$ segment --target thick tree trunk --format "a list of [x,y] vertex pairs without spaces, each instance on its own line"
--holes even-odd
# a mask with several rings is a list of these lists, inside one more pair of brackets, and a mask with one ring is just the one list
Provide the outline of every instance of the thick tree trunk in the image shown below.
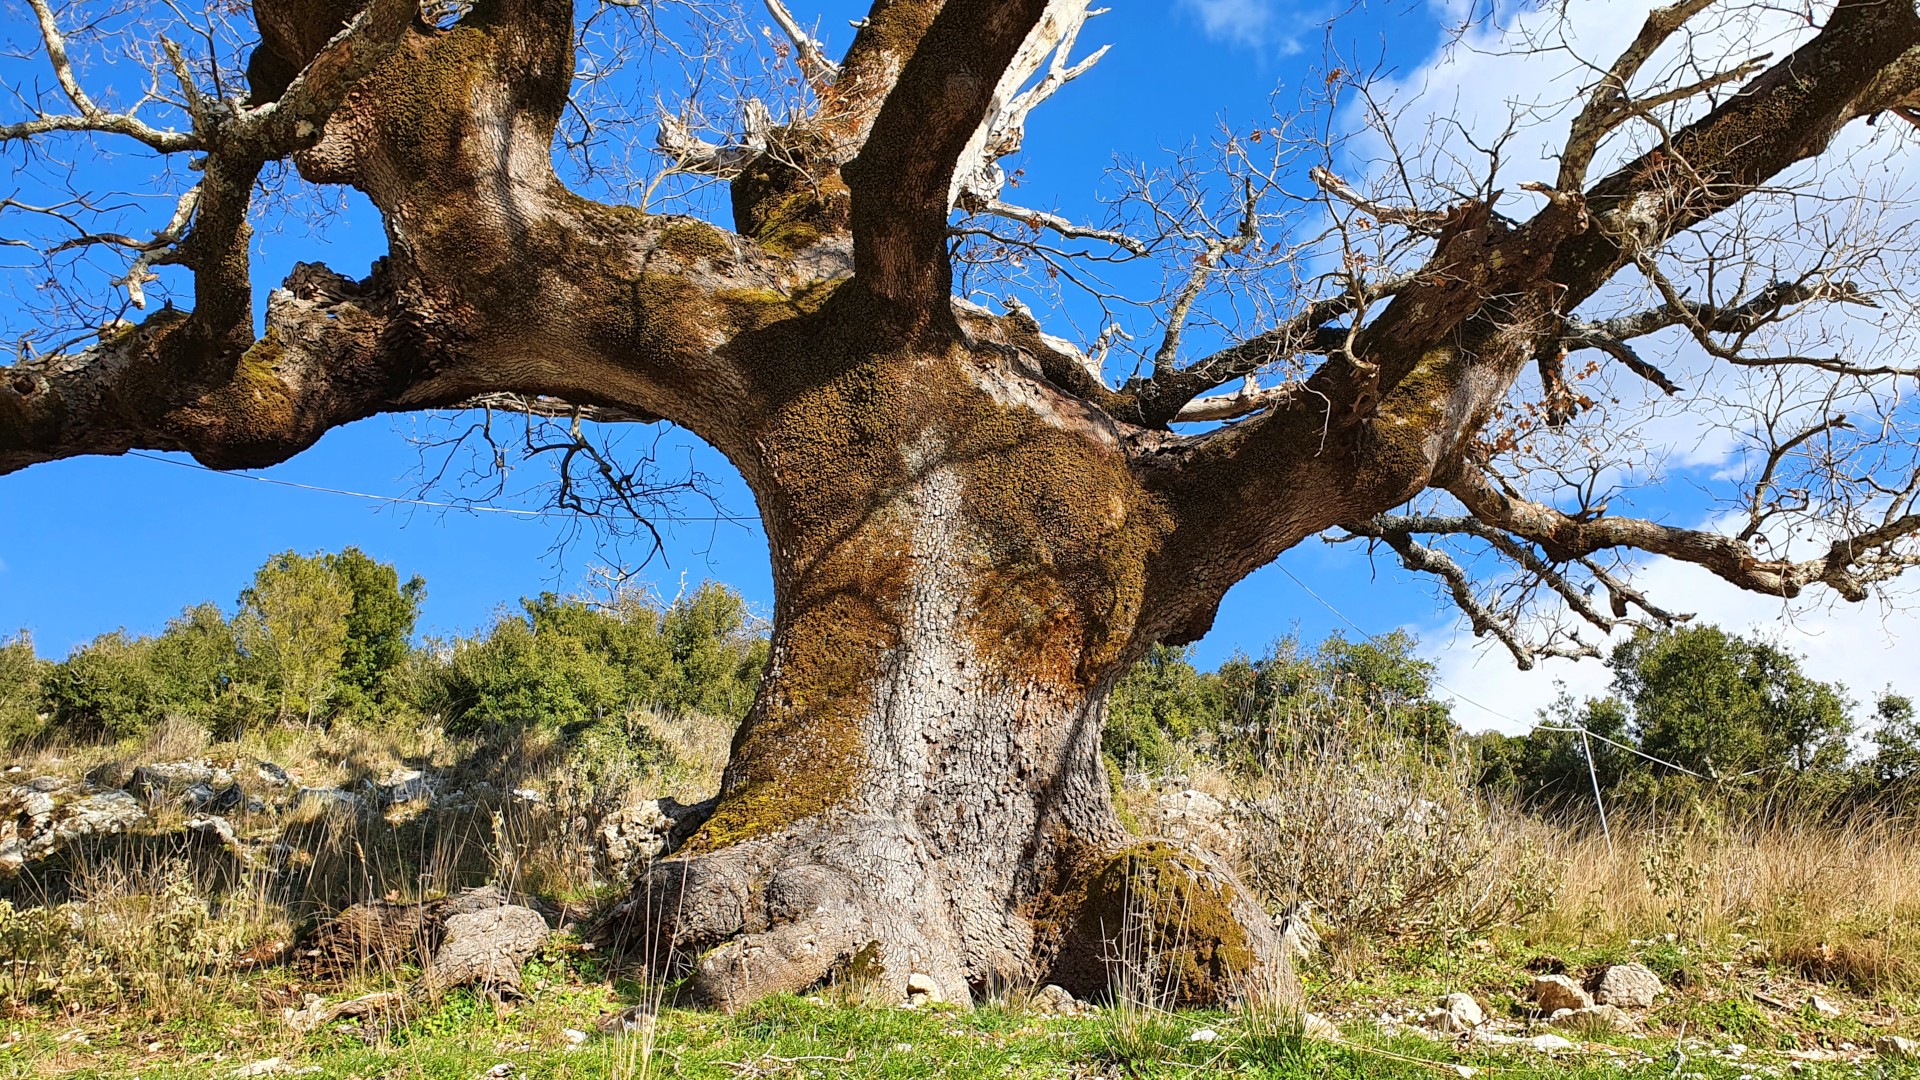
[[[1128,950],[1182,1001],[1221,1001],[1284,981],[1266,914],[1216,860],[1130,837],[1117,820],[1099,745],[1107,691],[1134,654],[1147,564],[1165,528],[1162,508],[1128,473],[1120,448],[1067,399],[1036,396],[998,354],[945,350],[931,357],[900,352],[833,369],[821,383],[766,389],[781,400],[748,468],[769,527],[777,591],[773,658],[754,709],[737,736],[717,808],[684,849],[660,864],[617,919],[663,966],[692,971],[695,997],[726,1006],[853,972],[886,995],[905,996],[911,982],[958,1002],[989,988],[1047,979],[1082,994],[1102,992]],[[821,315],[850,326],[846,310]]]

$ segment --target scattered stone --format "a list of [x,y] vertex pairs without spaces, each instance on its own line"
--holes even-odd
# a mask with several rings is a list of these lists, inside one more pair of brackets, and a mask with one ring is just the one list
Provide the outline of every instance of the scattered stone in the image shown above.
[[1187,1042],[1208,1043],[1216,1042],[1221,1037],[1218,1031],[1210,1028],[1200,1028],[1190,1033],[1187,1038]]
[[909,1004],[917,1004],[916,999],[927,1002],[939,1002],[944,1000],[939,984],[929,973],[913,972],[908,977],[906,985],[907,1000]]
[[1442,1000],[1439,1007],[1431,1011],[1425,1019],[1425,1026],[1444,1032],[1459,1033],[1469,1031],[1482,1025],[1486,1019],[1484,1011],[1470,995],[1463,993],[1452,993]]
[[1530,985],[1529,994],[1537,1004],[1541,1012],[1550,1014],[1565,1009],[1576,1011],[1592,1007],[1594,1003],[1593,998],[1580,986],[1566,975],[1541,975],[1534,978]]
[[602,854],[613,874],[629,879],[652,861],[668,853],[682,843],[709,817],[716,800],[708,800],[694,804],[682,804],[671,798],[638,802],[606,814],[600,820],[598,829]]
[[577,1048],[585,1044],[590,1037],[587,1032],[571,1028],[563,1028],[562,1035],[569,1047]]
[[1623,963],[1609,966],[1603,971],[1594,985],[1593,1001],[1598,1004],[1615,1006],[1624,1009],[1642,1010],[1651,1008],[1664,985],[1656,973],[1638,963]]
[[1322,946],[1321,938],[1311,921],[1311,908],[1307,901],[1296,901],[1283,912],[1278,921],[1278,935],[1281,951],[1297,960],[1305,960],[1318,953]]
[[1076,1016],[1088,1011],[1088,1007],[1076,1000],[1068,990],[1055,984],[1048,984],[1034,993],[1031,999],[1031,1005],[1034,1010],[1043,1014],[1063,1016]]
[[600,1019],[596,1026],[602,1033],[613,1034],[639,1032],[651,1027],[655,1022],[655,1011],[651,1004],[643,1003],[610,1013]]
[[286,1063],[279,1057],[272,1057],[247,1064],[236,1069],[231,1075],[236,1078],[261,1077],[287,1071]]
[[1471,1066],[1459,1064],[1456,1064],[1451,1067],[1455,1074],[1465,1080],[1469,1080],[1478,1074],[1478,1069]]
[[1626,1032],[1634,1029],[1637,1025],[1633,1017],[1618,1007],[1610,1004],[1601,1004],[1582,1009],[1557,1011],[1551,1021],[1557,1027],[1592,1034],[1604,1032]]
[[297,807],[310,799],[330,806],[357,807],[362,803],[360,797],[353,792],[337,787],[314,788],[304,786],[296,792],[292,804]]
[[1808,1005],[1816,1015],[1828,1019],[1834,1019],[1839,1017],[1842,1011],[1837,1005],[1817,994],[1813,994],[1808,1001]]
[[1570,1051],[1576,1048],[1576,1044],[1560,1036],[1549,1033],[1544,1033],[1525,1040],[1525,1044],[1535,1051],[1543,1053],[1552,1053]]
[[396,806],[430,799],[437,788],[438,782],[420,769],[397,769],[384,780],[375,785],[376,793],[381,804],[387,806]]
[[193,797],[203,789],[207,798],[211,797],[214,783],[230,781],[230,776],[223,781],[221,773],[205,761],[175,761],[177,762],[143,764],[134,769],[127,787],[134,795],[150,805],[159,800],[173,801]]
[[535,804],[541,804],[545,802],[545,797],[538,789],[528,788],[516,788],[511,790],[511,795],[520,801]]
[[274,763],[263,760],[256,762],[255,771],[261,781],[276,787],[282,787],[291,786],[292,782],[291,778],[284,768]]
[[1880,1037],[1875,1040],[1873,1046],[1875,1052],[1878,1056],[1892,1060],[1920,1060],[1920,1042],[1910,1038],[1889,1035]]
[[216,814],[206,814],[192,817],[185,823],[188,829],[198,834],[212,838],[229,849],[237,852],[241,850],[237,836],[233,827],[227,819]]
[[1323,1041],[1340,1041],[1343,1037],[1339,1028],[1326,1019],[1311,1013],[1303,1013],[1301,1017],[1302,1033],[1305,1038]]

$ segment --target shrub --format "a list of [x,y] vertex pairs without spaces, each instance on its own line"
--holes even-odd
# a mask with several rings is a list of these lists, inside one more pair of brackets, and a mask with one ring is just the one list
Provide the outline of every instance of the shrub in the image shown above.
[[44,727],[41,686],[44,664],[36,656],[31,636],[24,630],[13,636],[0,639],[0,748],[19,745],[38,735]]

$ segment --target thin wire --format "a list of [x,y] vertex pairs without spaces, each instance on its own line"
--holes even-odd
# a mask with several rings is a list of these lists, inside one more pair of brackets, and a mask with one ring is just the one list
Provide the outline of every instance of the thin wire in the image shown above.
[[[1637,748],[1592,731],[1581,725],[1563,726],[1524,721],[1487,706],[1435,678],[1432,683],[1455,697],[1477,707],[1490,714],[1520,725],[1543,730],[1580,734],[1632,753],[1649,761],[1691,776],[1714,783],[1726,783],[1727,779],[1704,775],[1678,764],[1647,753]],[[1378,642],[1382,636],[1370,633],[1303,582],[1283,564],[1275,564],[1290,579],[1311,597],[1370,641]],[[1728,779],[1740,779],[1768,771],[1779,766],[1769,765]],[[1593,764],[1589,745],[1588,756],[1590,770]]]
[[[565,517],[569,518],[586,516],[576,512],[551,509],[531,510],[383,495],[308,484],[264,476],[212,469],[197,462],[185,461],[140,451],[127,451],[128,456],[189,469],[227,478],[253,481],[298,490],[344,496],[391,504],[417,506],[477,513],[490,513],[533,518]],[[704,521],[749,522],[755,519],[737,515],[694,516],[671,514],[675,521]]]

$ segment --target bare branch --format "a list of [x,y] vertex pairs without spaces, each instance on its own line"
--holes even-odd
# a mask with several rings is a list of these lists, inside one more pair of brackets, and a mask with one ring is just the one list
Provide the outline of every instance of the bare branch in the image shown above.
[[1355,208],[1384,224],[1403,226],[1422,235],[1436,235],[1447,216],[1444,212],[1388,206],[1367,198],[1325,167],[1315,166],[1310,171],[1310,176],[1317,185],[1330,196]]
[[822,93],[831,86],[839,71],[839,66],[825,55],[823,43],[811,36],[799,23],[781,0],[764,0],[769,15],[795,48],[795,62],[803,77],[816,93]]

